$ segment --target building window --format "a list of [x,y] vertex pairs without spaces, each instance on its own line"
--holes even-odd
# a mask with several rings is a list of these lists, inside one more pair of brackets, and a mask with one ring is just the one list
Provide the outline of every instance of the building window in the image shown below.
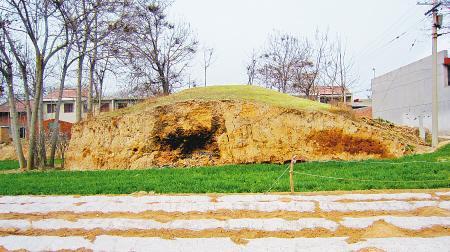
[[22,139],[26,137],[26,128],[24,127],[20,127],[19,130],[19,137]]
[[0,125],[4,126],[9,125],[9,113],[7,112],[0,112]]
[[88,111],[88,107],[86,102],[83,102],[83,109],[84,113],[87,113]]
[[56,104],[47,104],[47,112],[48,114],[53,113],[55,113],[56,109]]
[[447,74],[448,86],[450,86],[450,65],[448,65],[447,68]]
[[65,103],[64,106],[64,113],[73,113],[74,109],[73,103]]
[[118,103],[117,106],[118,109],[126,108],[127,107],[127,103]]

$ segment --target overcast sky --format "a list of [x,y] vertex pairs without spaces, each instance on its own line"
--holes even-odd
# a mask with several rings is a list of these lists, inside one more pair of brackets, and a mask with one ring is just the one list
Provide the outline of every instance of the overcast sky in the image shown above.
[[[356,97],[365,97],[369,92],[360,92],[370,88],[370,80],[373,75],[372,68],[376,68],[376,76],[431,54],[431,39],[428,35],[430,32],[431,20],[423,15],[429,7],[416,5],[417,0],[343,0],[339,1],[333,0],[312,1],[308,0],[175,0],[171,10],[171,15],[174,19],[188,22],[196,33],[199,41],[203,44],[215,49],[216,59],[208,73],[208,83],[212,85],[225,84],[245,84],[247,80],[245,67],[253,49],[260,49],[264,44],[269,34],[274,31],[286,32],[294,35],[312,37],[316,28],[323,30],[329,29],[330,34],[339,34],[347,44],[348,52],[353,56],[359,80],[357,84],[353,89]],[[203,76],[199,52],[197,62],[193,67],[191,77],[199,83],[203,83]],[[450,49],[450,36],[440,36],[439,49]]]

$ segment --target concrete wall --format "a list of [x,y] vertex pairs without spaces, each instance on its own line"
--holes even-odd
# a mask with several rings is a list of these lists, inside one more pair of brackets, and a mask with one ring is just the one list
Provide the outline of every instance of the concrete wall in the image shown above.
[[[419,125],[419,116],[423,115],[424,125],[426,128],[431,129],[432,99],[431,100],[432,89],[431,56],[430,56],[378,77],[372,80],[373,114],[373,118],[382,118],[388,120],[397,124],[418,127]],[[448,69],[444,64],[444,58],[448,56],[447,51],[442,51],[438,53],[438,83],[439,105],[439,131],[440,135],[450,135],[450,87],[448,84]]]

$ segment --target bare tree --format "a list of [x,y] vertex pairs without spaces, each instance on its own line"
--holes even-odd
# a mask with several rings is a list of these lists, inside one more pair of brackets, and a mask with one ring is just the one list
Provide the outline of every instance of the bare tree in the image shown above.
[[93,5],[92,1],[88,0],[80,0],[81,6],[77,6],[76,11],[77,9],[78,16],[84,17],[76,24],[78,28],[75,33],[76,44],[78,53],[77,78],[77,92],[75,114],[76,112],[76,122],[80,122],[82,118],[83,98],[82,100],[83,94],[82,90],[83,74],[84,60],[87,53],[87,48],[91,32],[93,19],[92,20],[91,14],[93,11]]
[[11,132],[16,152],[19,162],[20,168],[24,168],[26,166],[26,162],[23,151],[21,141],[20,142],[19,130],[18,115],[16,107],[16,100],[14,88],[14,83],[13,62],[9,54],[10,49],[7,47],[6,36],[4,32],[5,21],[0,19],[0,25],[1,29],[0,38],[0,71],[3,77],[6,81],[7,88],[8,92],[8,100],[10,109],[11,125]]
[[253,51],[251,57],[250,61],[247,66],[246,68],[247,72],[248,80],[248,85],[253,85],[256,74],[257,62],[257,56],[255,51]]
[[0,84],[0,102],[3,102],[4,94],[4,80],[2,77]]
[[104,39],[109,37],[119,23],[125,7],[134,5],[131,1],[104,0],[100,1],[96,0],[82,0],[77,3],[76,11],[79,17],[82,17],[76,25],[76,47],[78,55],[77,76],[77,90],[76,107],[75,109],[77,122],[82,119],[82,112],[85,102],[82,97],[86,94],[83,90],[83,77],[85,66],[85,59],[88,55],[88,72],[87,101],[86,108],[88,116],[91,116],[93,112],[93,105],[94,101],[93,94],[95,86],[95,70],[97,59],[98,48],[102,45]]
[[[65,51],[61,56],[61,62],[62,60],[59,91],[58,96],[58,100],[55,111],[55,118],[52,129],[50,151],[50,166],[54,168],[54,160],[60,135],[59,128],[59,120],[63,93],[68,70],[74,62],[78,61],[78,83],[80,83],[80,61],[82,66],[82,60],[87,54],[89,57],[89,82],[88,105],[88,115],[92,114],[93,98],[92,93],[93,93],[95,67],[97,63],[97,54],[98,46],[101,45],[102,39],[106,38],[110,31],[105,23],[109,21],[113,22],[116,17],[107,13],[117,10],[115,2],[105,1],[91,3],[87,1],[82,2],[82,9],[81,13],[77,8],[79,8],[79,1],[68,2],[65,9],[60,10],[63,15],[65,26],[65,38],[67,46]],[[93,12],[93,32],[89,32],[89,21],[90,12]],[[84,23],[84,30],[80,34],[91,35],[88,39],[80,36],[79,24]],[[90,42],[90,50],[87,50],[87,40]],[[73,53],[74,49],[81,49],[83,50]],[[81,96],[77,95],[77,100],[81,100]],[[91,5],[87,9],[87,4]],[[103,19],[106,15],[108,18]],[[85,48],[83,43],[86,43]]]
[[207,84],[207,71],[208,69],[211,65],[213,61],[214,48],[210,48],[206,47],[204,48],[203,49],[203,61],[204,79],[204,84],[205,88]]
[[264,83],[267,88],[275,88],[282,92],[289,92],[298,93],[312,99],[316,99],[318,94],[318,87],[323,86],[331,86],[334,91],[333,86],[338,86],[344,98],[349,88],[354,84],[357,79],[353,71],[353,63],[339,37],[334,41],[330,41],[328,31],[321,32],[317,29],[313,41],[306,38],[298,38],[288,34],[275,33],[270,36],[268,44],[259,57],[252,56],[251,60],[247,68],[247,74],[249,78],[249,83],[253,83],[253,78],[257,78]]
[[313,42],[306,39],[304,50],[305,50],[305,60],[299,61],[294,70],[294,82],[293,86],[295,90],[304,95],[310,99],[316,99],[317,93],[317,87],[320,85],[324,85],[326,67],[327,65],[327,59],[329,56],[330,48],[328,36],[328,31],[321,33],[317,28],[316,31]]
[[65,24],[64,39],[67,45],[64,51],[61,56],[62,63],[61,68],[60,82],[58,96],[58,100],[56,104],[55,111],[55,118],[53,124],[51,128],[50,137],[50,153],[49,166],[54,168],[55,164],[55,157],[58,145],[59,138],[60,134],[60,112],[62,103],[62,99],[66,80],[68,71],[71,65],[79,59],[80,54],[72,54],[76,41],[75,36],[77,32],[75,28],[79,18],[84,18],[77,15],[73,8],[68,8],[66,9],[62,9],[60,10],[64,19]]
[[123,58],[133,71],[134,79],[138,81],[138,86],[145,85],[144,89],[150,92],[160,92],[166,95],[172,91],[175,85],[181,85],[183,74],[193,57],[197,49],[197,42],[188,24],[174,24],[168,21],[166,14],[169,3],[165,1],[159,0],[145,1],[147,0],[135,0],[135,4],[131,6],[122,24],[123,36],[126,42],[122,44],[122,48],[126,53],[127,57]]
[[257,72],[264,78],[271,83],[271,87],[274,86],[281,92],[285,93],[290,90],[292,83],[292,77],[294,69],[305,61],[306,55],[305,45],[297,38],[288,34],[276,33],[270,36],[268,44],[266,48],[263,52],[260,58],[261,62]]
[[[112,39],[114,34],[112,33],[116,32],[114,24],[121,22],[124,12],[124,10],[129,2],[125,2],[114,0],[105,0],[103,1],[96,1],[96,2],[92,9],[93,15],[92,19],[93,21],[93,25],[89,40],[90,41],[89,48],[89,82],[88,89],[87,108],[88,116],[92,115],[93,111],[94,97],[94,90],[98,99],[98,87],[99,85],[103,86],[105,75],[115,55],[113,52],[115,49],[114,44],[119,42]],[[100,60],[103,60],[102,65],[103,69],[101,69],[102,74],[98,75],[97,66]],[[98,77],[101,77],[101,83],[96,83],[99,81]]]
[[[43,140],[42,133],[43,129],[42,124],[42,117],[37,115],[42,115],[42,100],[44,81],[44,73],[47,65],[56,53],[63,49],[66,45],[65,41],[61,41],[60,38],[64,31],[64,23],[61,17],[60,7],[63,3],[58,1],[53,2],[42,0],[31,1],[17,0],[7,0],[4,1],[2,10],[8,13],[11,17],[7,29],[17,37],[21,37],[31,43],[34,50],[35,60],[35,72],[34,99],[29,130],[29,145],[27,169],[31,169],[35,167],[35,154],[37,141],[41,142]],[[45,166],[46,160],[44,147],[39,152],[39,166]],[[39,134],[37,134],[36,129],[39,125]],[[41,148],[44,145],[40,144]],[[52,24],[50,28],[49,23]]]
[[[28,132],[31,122],[31,113],[30,90],[29,81],[30,69],[29,67],[30,63],[30,59],[28,56],[28,50],[27,45],[23,45],[17,40],[13,40],[10,35],[6,25],[1,25],[1,29],[4,35],[5,40],[6,38],[5,44],[7,43],[16,63],[17,63],[20,73],[23,85],[24,95],[23,93],[26,110],[27,124],[26,131]],[[25,47],[25,54],[21,54],[21,50],[18,49]]]
[[65,165],[65,152],[67,151],[69,144],[69,136],[68,136],[64,133],[60,133],[59,138],[57,149],[58,152],[60,156],[61,162],[61,169],[64,169]]
[[88,117],[92,116],[93,110],[93,93],[95,73],[95,69],[97,61],[98,47],[99,40],[98,39],[98,8],[94,8],[93,11],[93,30],[91,38],[91,40],[93,44],[93,48],[91,54],[89,58],[89,81],[88,92],[87,107]]
[[101,111],[101,107],[104,90],[104,82],[108,72],[116,76],[120,71],[117,63],[116,56],[112,48],[107,43],[103,46],[98,48],[98,55],[95,69],[96,85],[94,85],[95,89],[97,103],[98,107],[97,109],[99,114]]
[[329,80],[332,86],[338,86],[341,93],[342,100],[345,105],[346,101],[346,95],[350,87],[355,84],[358,78],[354,73],[354,66],[353,59],[347,54],[346,46],[342,44],[342,40],[338,37],[332,49],[331,54],[328,71],[329,69]]

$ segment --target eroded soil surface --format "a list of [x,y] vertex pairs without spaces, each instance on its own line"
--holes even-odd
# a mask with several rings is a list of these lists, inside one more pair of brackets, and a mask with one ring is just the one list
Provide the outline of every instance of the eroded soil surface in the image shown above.
[[328,160],[332,159],[351,160],[400,157],[418,148],[422,143],[414,129],[398,127],[382,122],[353,117],[349,114],[324,110],[292,109],[245,101],[221,100],[223,101],[187,101],[155,106],[151,101],[141,104],[137,107],[115,115],[106,114],[74,125],[66,165],[70,169],[135,169],[159,166],[192,166],[257,163],[285,163],[295,154],[300,160]]

